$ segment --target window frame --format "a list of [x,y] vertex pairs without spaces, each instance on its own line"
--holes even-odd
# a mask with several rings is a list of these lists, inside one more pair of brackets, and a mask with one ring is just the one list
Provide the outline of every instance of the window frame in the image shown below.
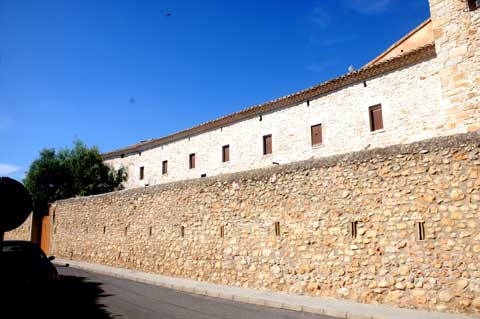
[[162,175],[167,175],[168,173],[168,160],[164,160],[163,162],[162,160]]
[[195,153],[191,153],[190,155],[189,153],[189,169],[195,169],[196,165],[196,155]]
[[[273,139],[272,134],[267,134],[262,137],[263,153],[264,156],[267,156],[273,154]],[[270,142],[270,152],[268,152],[267,142],[269,138]]]
[[228,144],[222,146],[222,163],[225,163],[230,161],[230,145]]
[[[369,124],[370,132],[376,132],[381,131],[385,129],[383,118],[383,109],[382,104],[378,104],[371,106],[368,108],[369,120]],[[379,110],[380,112],[381,127],[375,128],[380,124],[376,122],[374,116],[374,112],[376,111]]]
[[[311,139],[311,143],[312,147],[315,147],[323,145],[323,128],[322,123],[318,123],[320,124],[311,125],[310,130]],[[314,129],[316,128],[319,127],[320,129],[320,142],[316,143],[314,143]]]

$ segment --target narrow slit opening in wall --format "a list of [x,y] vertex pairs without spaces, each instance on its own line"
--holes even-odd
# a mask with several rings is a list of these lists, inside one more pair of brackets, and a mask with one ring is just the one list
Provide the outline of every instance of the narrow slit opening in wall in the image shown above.
[[351,221],[349,224],[349,230],[350,238],[353,239],[357,238],[358,221]]
[[180,226],[180,235],[183,239],[185,236],[185,227],[184,226]]
[[275,234],[278,238],[280,235],[280,221],[279,223],[278,221],[274,223]]
[[151,225],[149,228],[149,237],[151,237],[153,233],[153,228]]
[[103,234],[106,234],[106,226],[104,226],[103,229]]
[[125,227],[124,230],[124,235],[127,236],[128,231],[128,227]]
[[419,241],[424,241],[426,237],[425,236],[425,222],[421,221],[423,222],[417,222],[415,223],[416,233],[416,239]]
[[306,103],[307,106],[310,106],[310,100],[307,100]]
[[223,238],[224,238],[225,232],[224,226],[222,226],[224,225],[220,226],[220,237]]

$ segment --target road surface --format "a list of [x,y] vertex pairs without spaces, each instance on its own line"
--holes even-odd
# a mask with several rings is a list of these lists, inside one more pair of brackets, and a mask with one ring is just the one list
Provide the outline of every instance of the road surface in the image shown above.
[[[89,301],[96,300],[95,304],[98,309],[91,309],[87,315],[95,315],[102,318],[120,318],[149,319],[153,318],[172,319],[265,319],[273,318],[290,319],[333,319],[329,317],[277,309],[196,295],[136,282],[97,274],[68,267],[58,267],[59,273],[64,280],[71,281],[75,283],[79,281],[86,285],[93,285],[96,296],[91,296],[84,298]],[[82,309],[81,304],[73,305],[73,309]],[[75,292],[77,300],[84,299]],[[84,289],[91,295],[92,289]]]

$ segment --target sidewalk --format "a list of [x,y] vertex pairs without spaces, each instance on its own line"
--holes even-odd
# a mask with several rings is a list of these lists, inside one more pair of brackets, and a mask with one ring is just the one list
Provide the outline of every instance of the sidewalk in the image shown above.
[[404,309],[385,305],[379,305],[363,304],[349,301],[323,297],[313,297],[255,290],[251,289],[220,285],[180,278],[170,277],[154,274],[84,262],[59,259],[55,259],[54,263],[58,265],[69,264],[71,267],[120,278],[141,282],[149,284],[196,294],[270,307],[307,312],[341,318],[364,319],[405,319],[409,318],[422,319],[471,319],[476,317],[471,317],[451,314]]

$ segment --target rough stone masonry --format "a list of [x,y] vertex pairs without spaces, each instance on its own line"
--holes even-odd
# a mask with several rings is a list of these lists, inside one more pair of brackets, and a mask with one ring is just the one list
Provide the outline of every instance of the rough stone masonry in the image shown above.
[[[52,249],[54,254],[61,257],[216,283],[276,291],[351,299],[365,303],[385,303],[404,307],[480,315],[480,177],[480,135],[475,132],[461,135],[437,138],[413,144],[395,146],[291,164],[272,168],[190,181],[173,183],[57,202],[53,219]],[[419,232],[420,225],[424,225],[425,239]]]

